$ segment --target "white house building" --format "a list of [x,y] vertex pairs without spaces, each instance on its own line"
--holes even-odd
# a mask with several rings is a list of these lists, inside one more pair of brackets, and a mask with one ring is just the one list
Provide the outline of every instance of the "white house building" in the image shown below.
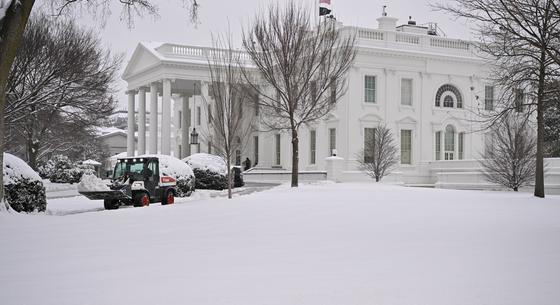
[[[338,103],[336,109],[321,121],[300,131],[300,168],[304,175],[315,178],[327,173],[337,180],[351,180],[370,179],[357,170],[356,154],[363,148],[366,139],[379,124],[384,124],[391,128],[400,151],[400,167],[387,179],[408,184],[424,184],[444,187],[463,183],[466,188],[485,183],[476,168],[483,149],[484,136],[475,122],[478,114],[493,107],[494,89],[485,80],[487,75],[485,62],[475,54],[475,49],[471,42],[438,36],[433,28],[416,25],[413,21],[397,26],[397,18],[383,16],[377,19],[378,29],[351,27],[337,24],[344,31],[357,33],[358,55],[348,75],[348,90]],[[211,102],[208,92],[209,80],[206,55],[210,48],[164,43],[139,43],[126,68],[123,78],[128,84],[129,111],[128,132],[129,138],[128,153],[163,153],[183,158],[194,152],[212,152],[207,139],[201,137],[197,146],[190,145],[189,135],[195,129],[200,132],[205,130],[207,123],[207,102]],[[290,135],[286,133],[254,132],[238,159],[250,158],[258,166],[245,177],[253,175],[259,180],[271,175],[288,177],[291,161]],[[138,110],[138,147],[134,147],[134,108]],[[152,128],[146,130],[146,108],[155,116],[150,118]],[[160,123],[157,118],[158,108],[162,113]],[[335,152],[338,158],[329,158]]]

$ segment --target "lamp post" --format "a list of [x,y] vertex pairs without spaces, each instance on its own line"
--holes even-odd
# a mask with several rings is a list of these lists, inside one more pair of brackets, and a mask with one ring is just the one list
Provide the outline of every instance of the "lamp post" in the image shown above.
[[195,127],[193,130],[190,135],[190,139],[191,151],[195,151],[198,153],[199,153],[199,149],[198,134]]

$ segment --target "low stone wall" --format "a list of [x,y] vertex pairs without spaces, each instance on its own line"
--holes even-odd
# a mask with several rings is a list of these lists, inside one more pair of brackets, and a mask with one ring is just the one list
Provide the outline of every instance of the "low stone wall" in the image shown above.
[[[452,161],[438,161],[421,163],[414,166],[402,166],[382,179],[382,183],[401,184],[415,186],[422,186],[451,189],[495,190],[506,190],[502,186],[490,183],[485,178],[483,174],[483,169],[478,160],[454,160]],[[371,181],[374,180],[364,173],[353,168],[349,170],[348,162],[342,158],[338,157],[330,157],[326,159],[327,179],[336,182],[350,182]],[[547,158],[545,161],[545,190],[547,194],[560,194],[560,158]],[[532,185],[521,189],[521,191],[532,191]]]
[[[243,178],[245,182],[286,182],[291,181],[291,171],[283,169],[253,168],[247,171],[243,172]],[[300,171],[298,177],[300,182],[309,181],[322,181],[327,179],[327,171]]]

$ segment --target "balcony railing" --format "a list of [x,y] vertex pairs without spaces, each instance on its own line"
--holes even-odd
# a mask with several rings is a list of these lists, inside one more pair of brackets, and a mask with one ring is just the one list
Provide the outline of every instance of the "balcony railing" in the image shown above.
[[[383,30],[352,27],[343,27],[342,30],[348,33],[354,32],[357,36],[359,45],[365,47],[376,47],[398,49],[404,49],[412,51],[416,51],[466,56],[474,56],[474,52],[473,43],[457,39],[452,39],[443,37]],[[156,50],[166,57],[205,60],[214,57],[212,52],[225,52],[225,50],[216,50],[212,48],[173,44],[165,43]],[[240,61],[251,61],[249,56],[246,52],[235,50],[234,55],[239,57]]]

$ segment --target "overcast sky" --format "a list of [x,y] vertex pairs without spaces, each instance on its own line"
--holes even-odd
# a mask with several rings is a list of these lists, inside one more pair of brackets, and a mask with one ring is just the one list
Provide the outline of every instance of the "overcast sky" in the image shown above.
[[[116,53],[125,53],[125,60],[123,70],[138,42],[143,41],[171,42],[202,46],[211,46],[211,33],[222,33],[227,30],[229,24],[232,34],[239,39],[242,27],[248,24],[254,15],[275,0],[197,0],[200,4],[199,18],[201,23],[195,26],[188,21],[187,11],[183,6],[183,0],[154,0],[153,3],[157,3],[160,15],[157,19],[150,16],[136,17],[134,27],[128,28],[126,22],[120,20],[121,7],[117,1],[113,1],[112,14],[106,18],[94,17],[87,13],[78,15],[79,23],[99,30],[99,35],[106,47]],[[331,0],[333,12],[337,19],[345,24],[373,28],[377,28],[376,20],[381,14],[383,5],[387,5],[388,16],[399,18],[399,24],[407,22],[409,15],[420,24],[435,22],[444,30],[448,37],[470,39],[471,35],[467,25],[463,22],[453,20],[443,13],[434,11],[429,7],[429,3],[443,0]],[[125,106],[126,100],[124,92],[125,83],[121,80],[118,97],[121,105]],[[299,0],[310,8],[310,14],[318,5],[319,0]],[[104,25],[100,20],[105,19]],[[282,2],[286,0],[277,0]]]

